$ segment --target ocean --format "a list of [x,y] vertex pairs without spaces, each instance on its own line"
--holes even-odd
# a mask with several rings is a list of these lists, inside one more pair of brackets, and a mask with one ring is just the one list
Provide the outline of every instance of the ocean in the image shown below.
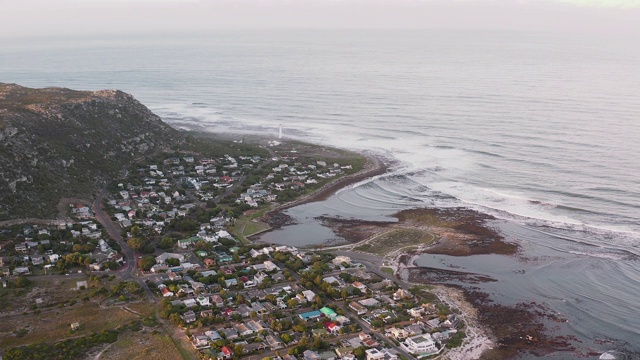
[[[418,263],[448,267],[453,266],[493,276],[501,281],[480,286],[503,302],[538,301],[569,319],[567,332],[581,340],[583,349],[640,351],[640,314],[636,305],[640,294],[640,150],[637,143],[640,138],[640,49],[633,39],[520,32],[408,30],[225,31],[203,34],[62,39],[0,40],[0,80],[32,87],[58,86],[84,90],[117,89],[130,93],[173,126],[216,132],[261,134],[276,137],[281,123],[284,137],[379,154],[397,161],[391,172],[344,189],[325,202],[300,206],[295,212],[318,230],[306,243],[318,243],[336,236],[311,220],[320,215],[382,220],[401,209],[430,206],[449,207],[465,206],[497,217],[494,226],[522,247],[527,262],[499,256],[460,258],[424,255]],[[286,228],[269,234],[272,239],[302,245],[298,231]]]

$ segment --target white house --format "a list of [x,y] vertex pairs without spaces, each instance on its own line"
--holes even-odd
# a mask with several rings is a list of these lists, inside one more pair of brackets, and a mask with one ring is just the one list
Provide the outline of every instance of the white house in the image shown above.
[[309,290],[304,290],[302,293],[305,297],[308,303],[314,301],[316,295],[313,291]]
[[407,338],[401,345],[407,351],[411,353],[422,354],[429,354],[438,352],[435,342],[430,334],[426,333]]
[[209,297],[199,296],[201,297],[196,298],[196,300],[199,304],[201,306],[211,306],[210,299]]

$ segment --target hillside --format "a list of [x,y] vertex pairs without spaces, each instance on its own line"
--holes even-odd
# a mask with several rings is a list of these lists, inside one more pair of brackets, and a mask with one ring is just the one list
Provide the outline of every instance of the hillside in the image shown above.
[[29,217],[50,218],[56,214],[56,207],[62,197],[90,197],[103,182],[118,175],[122,168],[137,158],[183,144],[183,135],[163,122],[145,106],[126,93],[114,90],[94,91],[77,91],[60,88],[32,89],[13,84],[0,83],[0,220]]

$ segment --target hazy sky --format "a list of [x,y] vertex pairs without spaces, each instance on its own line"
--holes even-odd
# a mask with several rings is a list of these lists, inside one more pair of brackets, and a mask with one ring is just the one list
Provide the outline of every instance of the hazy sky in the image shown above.
[[433,28],[568,31],[589,33],[598,32],[613,34],[640,34],[640,0],[0,0],[0,37],[11,38],[30,36],[110,34],[117,33],[169,33],[216,29],[295,28]]

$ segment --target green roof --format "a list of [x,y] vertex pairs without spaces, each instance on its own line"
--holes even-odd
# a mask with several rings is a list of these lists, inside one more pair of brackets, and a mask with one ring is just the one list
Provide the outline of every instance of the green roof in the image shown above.
[[326,307],[324,307],[320,309],[320,313],[321,312],[326,316],[332,318],[337,315],[335,311],[330,308]]

